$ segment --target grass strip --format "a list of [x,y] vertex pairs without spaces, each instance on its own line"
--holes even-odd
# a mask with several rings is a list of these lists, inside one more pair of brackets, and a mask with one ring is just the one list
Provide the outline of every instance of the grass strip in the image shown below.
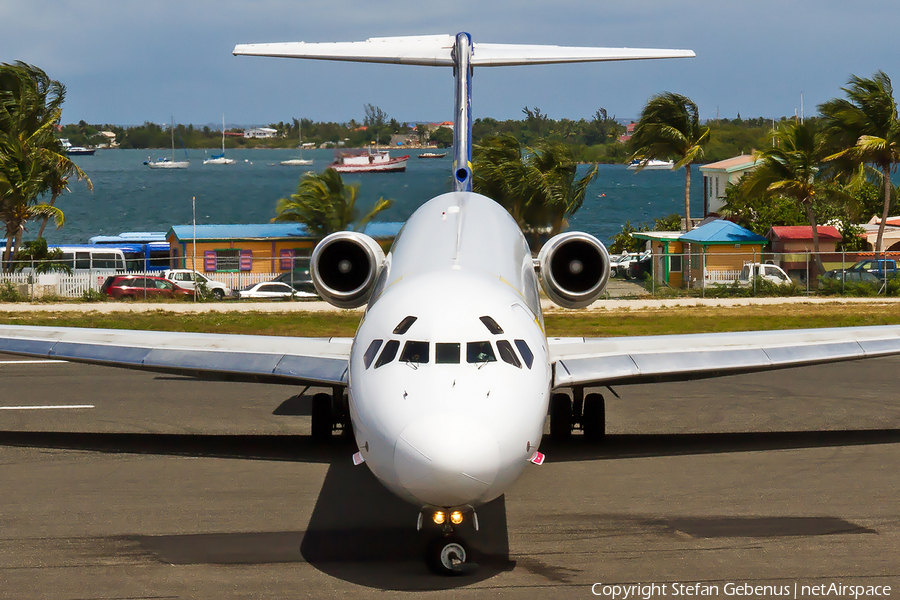
[[[725,307],[674,307],[635,310],[554,312],[545,316],[547,335],[555,337],[581,336],[590,337],[633,336],[738,331],[838,327],[900,324],[900,306],[868,304],[796,304]],[[214,312],[187,314],[159,310],[139,313],[102,313],[95,311],[81,311],[18,313],[0,311],[0,323],[41,326],[74,327],[292,336],[303,337],[348,337],[354,334],[360,318],[359,313],[341,312],[287,312],[283,313],[253,312]]]

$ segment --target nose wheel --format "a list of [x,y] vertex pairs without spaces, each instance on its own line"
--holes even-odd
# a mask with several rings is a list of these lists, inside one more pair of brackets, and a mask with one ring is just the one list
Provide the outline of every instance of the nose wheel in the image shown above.
[[426,558],[429,568],[437,574],[446,576],[463,574],[470,571],[473,565],[467,562],[468,555],[466,546],[462,539],[453,535],[446,535],[433,540],[429,545]]

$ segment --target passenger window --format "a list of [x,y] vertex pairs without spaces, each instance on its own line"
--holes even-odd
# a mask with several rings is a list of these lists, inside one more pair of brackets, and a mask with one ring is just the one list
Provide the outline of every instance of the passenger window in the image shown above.
[[481,322],[485,325],[490,332],[495,335],[502,334],[503,330],[496,322],[491,316],[487,316],[480,317]]
[[458,364],[460,360],[461,351],[460,353],[461,343],[436,343],[436,364]]
[[502,360],[507,363],[521,369],[522,365],[511,346],[507,340],[498,340],[497,345],[498,351]]
[[429,363],[429,343],[425,341],[407,341],[401,354],[400,361],[420,364]]
[[393,331],[394,334],[398,335],[402,335],[406,333],[412,325],[418,318],[414,316],[407,316],[401,321]]
[[527,367],[531,370],[533,362],[533,355],[530,349],[525,341],[521,339],[515,339],[514,342],[522,357]]
[[467,345],[467,362],[470,363],[496,362],[496,358],[491,345],[489,341],[483,341],[481,342],[469,342]]
[[383,342],[383,339],[376,339],[371,342],[364,355],[364,365],[367,370],[369,368]]
[[392,361],[396,356],[399,346],[399,341],[395,340],[390,340],[385,345],[384,349],[376,362],[375,367],[376,369]]

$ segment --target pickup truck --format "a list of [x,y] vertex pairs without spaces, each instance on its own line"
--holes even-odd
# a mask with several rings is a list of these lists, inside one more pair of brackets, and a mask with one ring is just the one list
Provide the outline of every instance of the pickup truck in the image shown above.
[[218,300],[220,300],[231,295],[232,290],[223,283],[209,279],[204,275],[198,272],[186,269],[172,269],[163,271],[162,277],[174,283],[178,286],[187,289],[194,290],[195,281],[204,285],[211,294]]
[[744,265],[737,281],[739,286],[748,287],[753,285],[754,278],[758,276],[765,280],[778,285],[786,285],[792,283],[789,277],[778,265],[757,263],[749,263]]

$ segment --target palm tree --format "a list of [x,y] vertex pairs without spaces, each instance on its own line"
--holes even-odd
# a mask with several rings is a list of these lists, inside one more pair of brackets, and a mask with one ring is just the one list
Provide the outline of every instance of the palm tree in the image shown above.
[[393,205],[394,200],[381,198],[365,216],[357,220],[356,205],[360,185],[345,185],[339,173],[329,167],[321,174],[310,172],[301,177],[296,193],[287,198],[279,199],[276,205],[277,216],[272,219],[273,222],[299,222],[305,224],[316,237],[322,238],[333,232],[346,230],[351,223],[356,222],[356,229],[361,229],[378,213]]
[[[21,62],[0,65],[0,218],[4,221],[7,239],[6,254],[10,258],[20,246],[27,220],[40,217],[45,223],[52,217],[59,227],[65,221],[62,212],[53,206],[58,195],[67,188],[69,177],[84,179],[91,188],[90,180],[67,156],[60,142],[54,135],[65,96],[65,86],[51,79],[41,69]],[[37,205],[38,197],[49,192],[53,195],[50,203]]]
[[849,201],[849,195],[827,180],[818,168],[824,157],[824,137],[813,121],[803,123],[787,122],[772,133],[776,145],[756,153],[757,167],[742,179],[740,193],[747,199],[777,196],[790,198],[805,212],[812,230],[813,243],[818,273],[822,275],[825,271],[819,252],[819,241],[817,227],[817,211],[826,199],[837,198]]
[[866,163],[875,165],[881,171],[883,184],[883,209],[875,246],[877,252],[883,251],[883,235],[885,223],[890,211],[891,191],[891,174],[900,158],[900,122],[889,76],[879,70],[871,79],[851,76],[847,87],[842,89],[847,95],[847,99],[832,99],[817,107],[823,118],[827,142],[834,153],[826,158],[838,162],[843,171],[851,171]]
[[506,208],[523,231],[532,233],[534,244],[542,228],[549,227],[549,236],[557,235],[583,204],[588,186],[597,176],[598,168],[595,164],[583,177],[577,178],[578,165],[570,149],[559,143],[540,141],[532,147],[525,147],[512,135],[505,134],[486,138],[473,148],[473,190],[493,199]]
[[690,204],[691,164],[703,156],[703,146],[709,141],[709,128],[700,126],[698,107],[691,99],[677,93],[665,92],[652,97],[642,111],[630,142],[632,153],[630,160],[641,160],[640,170],[651,160],[674,160],[674,169],[685,168],[685,190],[684,197],[686,230],[691,231]]

